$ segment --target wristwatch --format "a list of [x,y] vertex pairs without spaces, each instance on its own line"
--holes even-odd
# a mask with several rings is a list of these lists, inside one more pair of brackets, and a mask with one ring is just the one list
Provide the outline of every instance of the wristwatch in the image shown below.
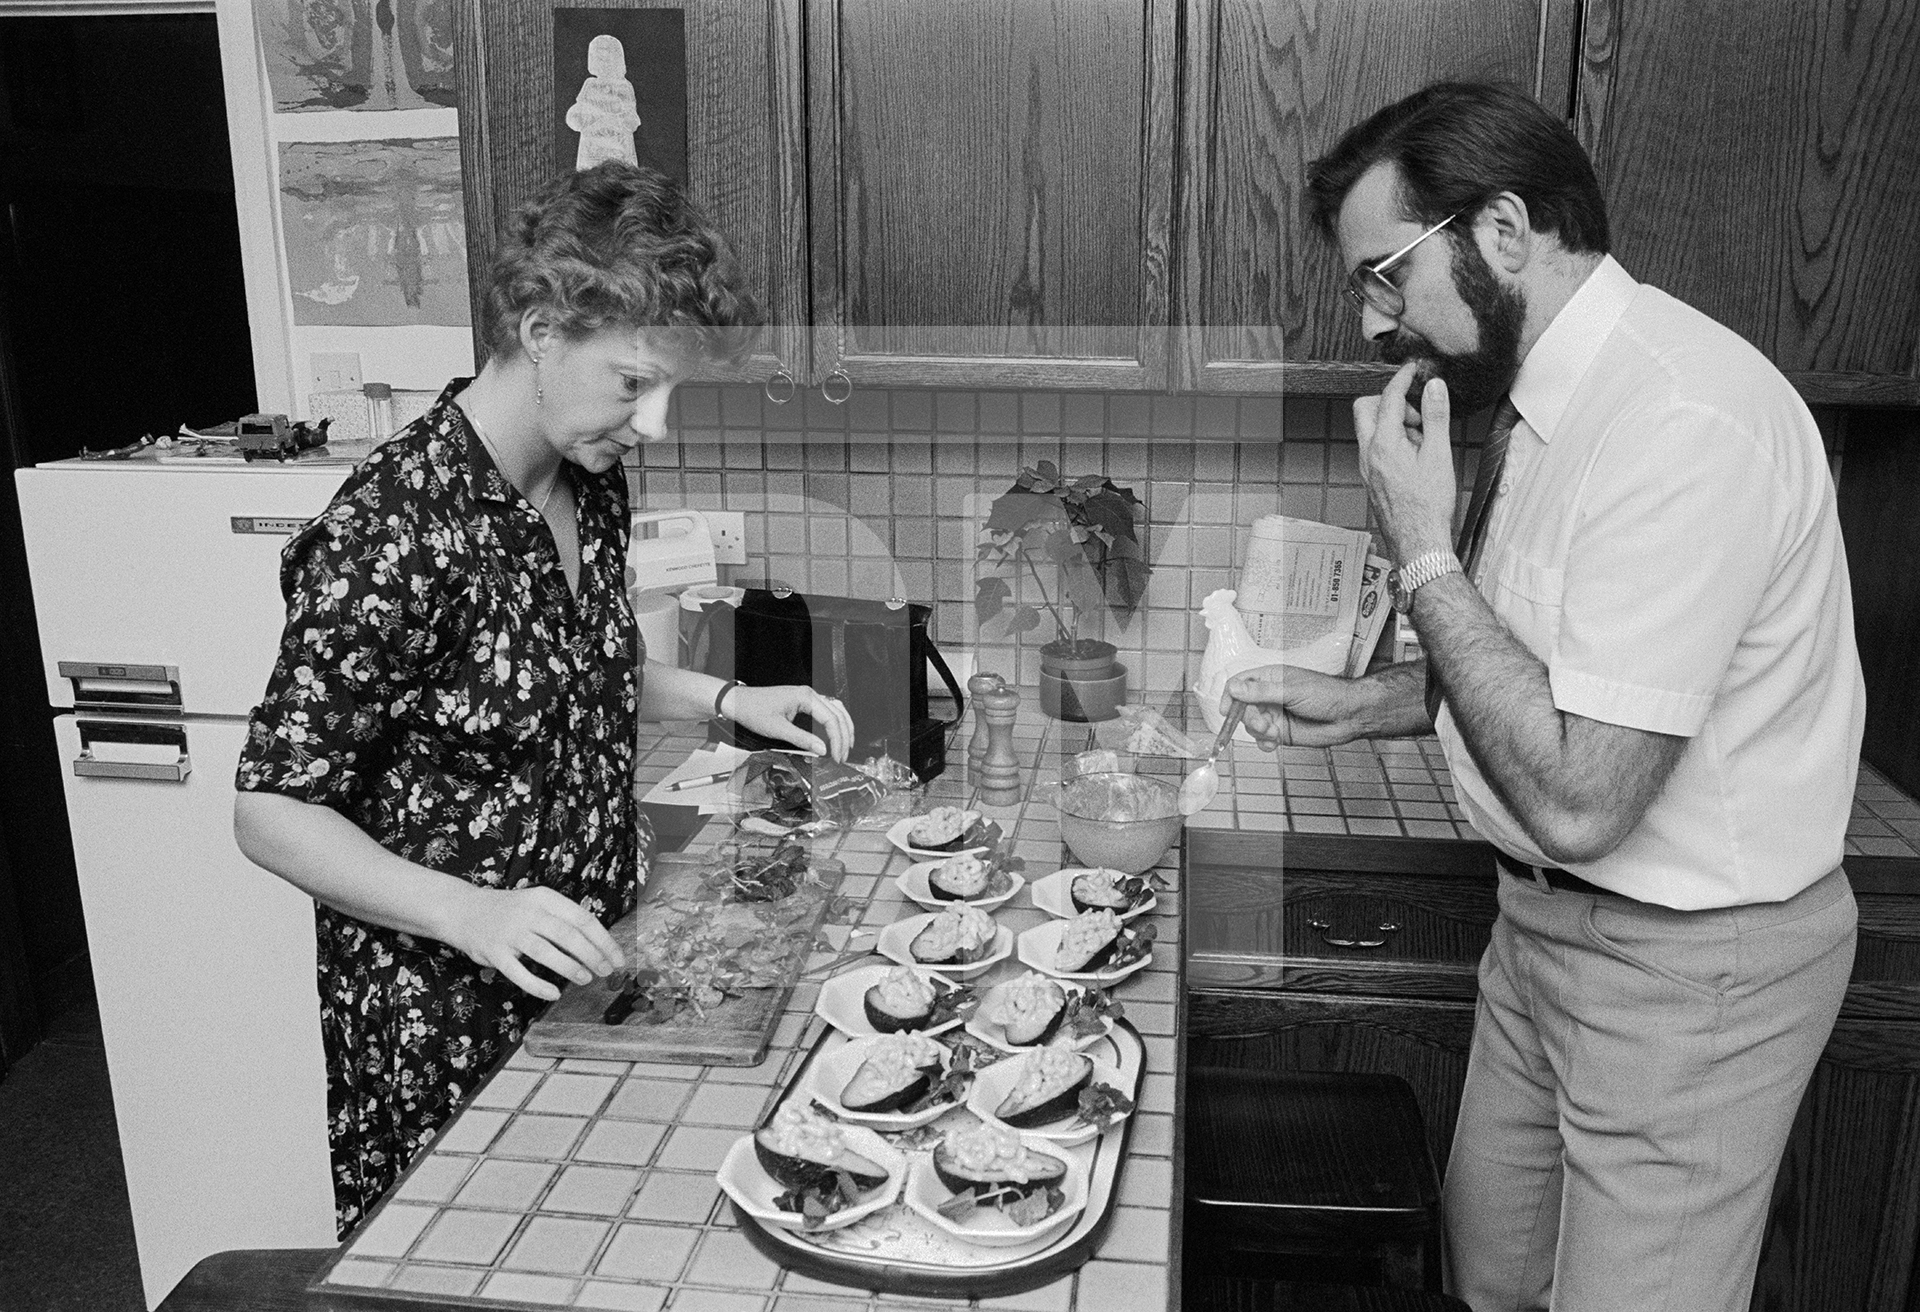
[[1421,587],[1451,573],[1462,572],[1462,565],[1453,551],[1444,549],[1424,553],[1403,565],[1390,570],[1387,575],[1387,585],[1394,610],[1402,615],[1410,612],[1415,592]]

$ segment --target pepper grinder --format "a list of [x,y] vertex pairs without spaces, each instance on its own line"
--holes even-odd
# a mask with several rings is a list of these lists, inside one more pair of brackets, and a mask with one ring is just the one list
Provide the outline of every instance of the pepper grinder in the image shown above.
[[977,672],[968,679],[967,686],[976,715],[975,726],[967,751],[969,769],[977,772],[986,753],[989,736],[988,724],[982,698],[1005,687],[1002,675],[988,672]]
[[1020,701],[1020,694],[1002,682],[999,687],[981,695],[979,704],[987,724],[988,741],[977,776],[977,786],[980,799],[984,804],[995,806],[1015,804],[1020,800],[1020,768],[1013,744],[1013,727]]

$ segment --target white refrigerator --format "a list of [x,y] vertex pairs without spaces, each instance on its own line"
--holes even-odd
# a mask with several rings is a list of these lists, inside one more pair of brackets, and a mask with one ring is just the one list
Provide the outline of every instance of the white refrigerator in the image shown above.
[[324,508],[352,464],[342,456],[287,464],[147,459],[109,462],[64,461],[16,471],[27,552],[126,1177],[147,1305],[154,1308],[201,1257],[231,1248],[330,1247],[335,1241],[316,986],[312,904],[304,894],[244,859],[232,838],[233,778],[247,718],[271,670],[285,613],[278,582],[279,552],[293,530]]

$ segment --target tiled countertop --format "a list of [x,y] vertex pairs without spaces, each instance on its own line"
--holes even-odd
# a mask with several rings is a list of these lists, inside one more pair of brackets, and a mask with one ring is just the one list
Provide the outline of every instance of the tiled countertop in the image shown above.
[[[1437,738],[1362,741],[1332,749],[1287,747],[1271,755],[1241,742],[1234,745],[1230,763],[1222,757],[1222,790],[1213,808],[1190,823],[1200,827],[1360,836],[1478,840],[1458,802]],[[1845,848],[1846,856],[1920,859],[1920,806],[1863,761]]]
[[[893,879],[909,862],[870,820],[857,830],[824,838],[814,850],[846,866],[842,892],[868,904],[858,926],[832,928],[845,952],[815,955],[759,1067],[738,1068],[536,1058],[520,1050],[482,1087],[353,1237],[328,1275],[325,1289],[435,1306],[620,1308],[675,1312],[826,1312],[830,1309],[1006,1308],[1034,1312],[1125,1312],[1168,1307],[1174,1237],[1176,1025],[1180,962],[1178,897],[1160,899],[1153,964],[1114,987],[1146,1049],[1145,1071],[1110,1227],[1094,1257],[1074,1273],[1026,1293],[974,1302],[872,1295],[784,1270],[751,1246],[713,1177],[728,1146],[760,1121],[826,1027],[812,1012],[822,976],[869,961],[875,928],[922,910],[902,896]],[[1030,787],[1022,805],[982,809],[1014,837],[1030,879],[1069,864],[1051,808],[1035,783],[1059,777],[1059,759],[1085,747],[1083,727],[1062,737],[1027,698],[1014,738]],[[656,782],[704,740],[690,726],[671,726],[647,747],[638,772],[642,783]],[[955,735],[948,772],[897,814],[971,800],[964,735]],[[995,915],[1016,933],[1047,918],[1023,892]],[[720,820],[695,837],[687,850],[706,848],[729,828]],[[981,978],[989,982],[1026,969],[1010,959]],[[1177,847],[1158,871],[1178,888]]]

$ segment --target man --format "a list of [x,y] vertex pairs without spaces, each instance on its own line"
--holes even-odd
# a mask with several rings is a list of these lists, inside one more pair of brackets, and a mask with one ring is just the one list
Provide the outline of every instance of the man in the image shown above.
[[[1588,160],[1567,128],[1518,90],[1441,83],[1387,108],[1349,132],[1309,173],[1316,222],[1338,244],[1365,332],[1400,368],[1382,394],[1354,403],[1361,462],[1379,531],[1426,658],[1353,681],[1273,666],[1229,683],[1262,743],[1325,744],[1438,730],[1463,807],[1499,852],[1499,915],[1479,971],[1480,1003],[1445,1194],[1452,1287],[1476,1309],[1745,1310],[1778,1161],[1808,1079],[1832,1027],[1854,956],[1854,903],[1839,864],[1855,779],[1865,703],[1834,496],[1815,423],[1785,378],[1736,334],[1633,277],[1609,256],[1604,204]],[[1489,476],[1457,544],[1450,415],[1503,401],[1482,461]]]

